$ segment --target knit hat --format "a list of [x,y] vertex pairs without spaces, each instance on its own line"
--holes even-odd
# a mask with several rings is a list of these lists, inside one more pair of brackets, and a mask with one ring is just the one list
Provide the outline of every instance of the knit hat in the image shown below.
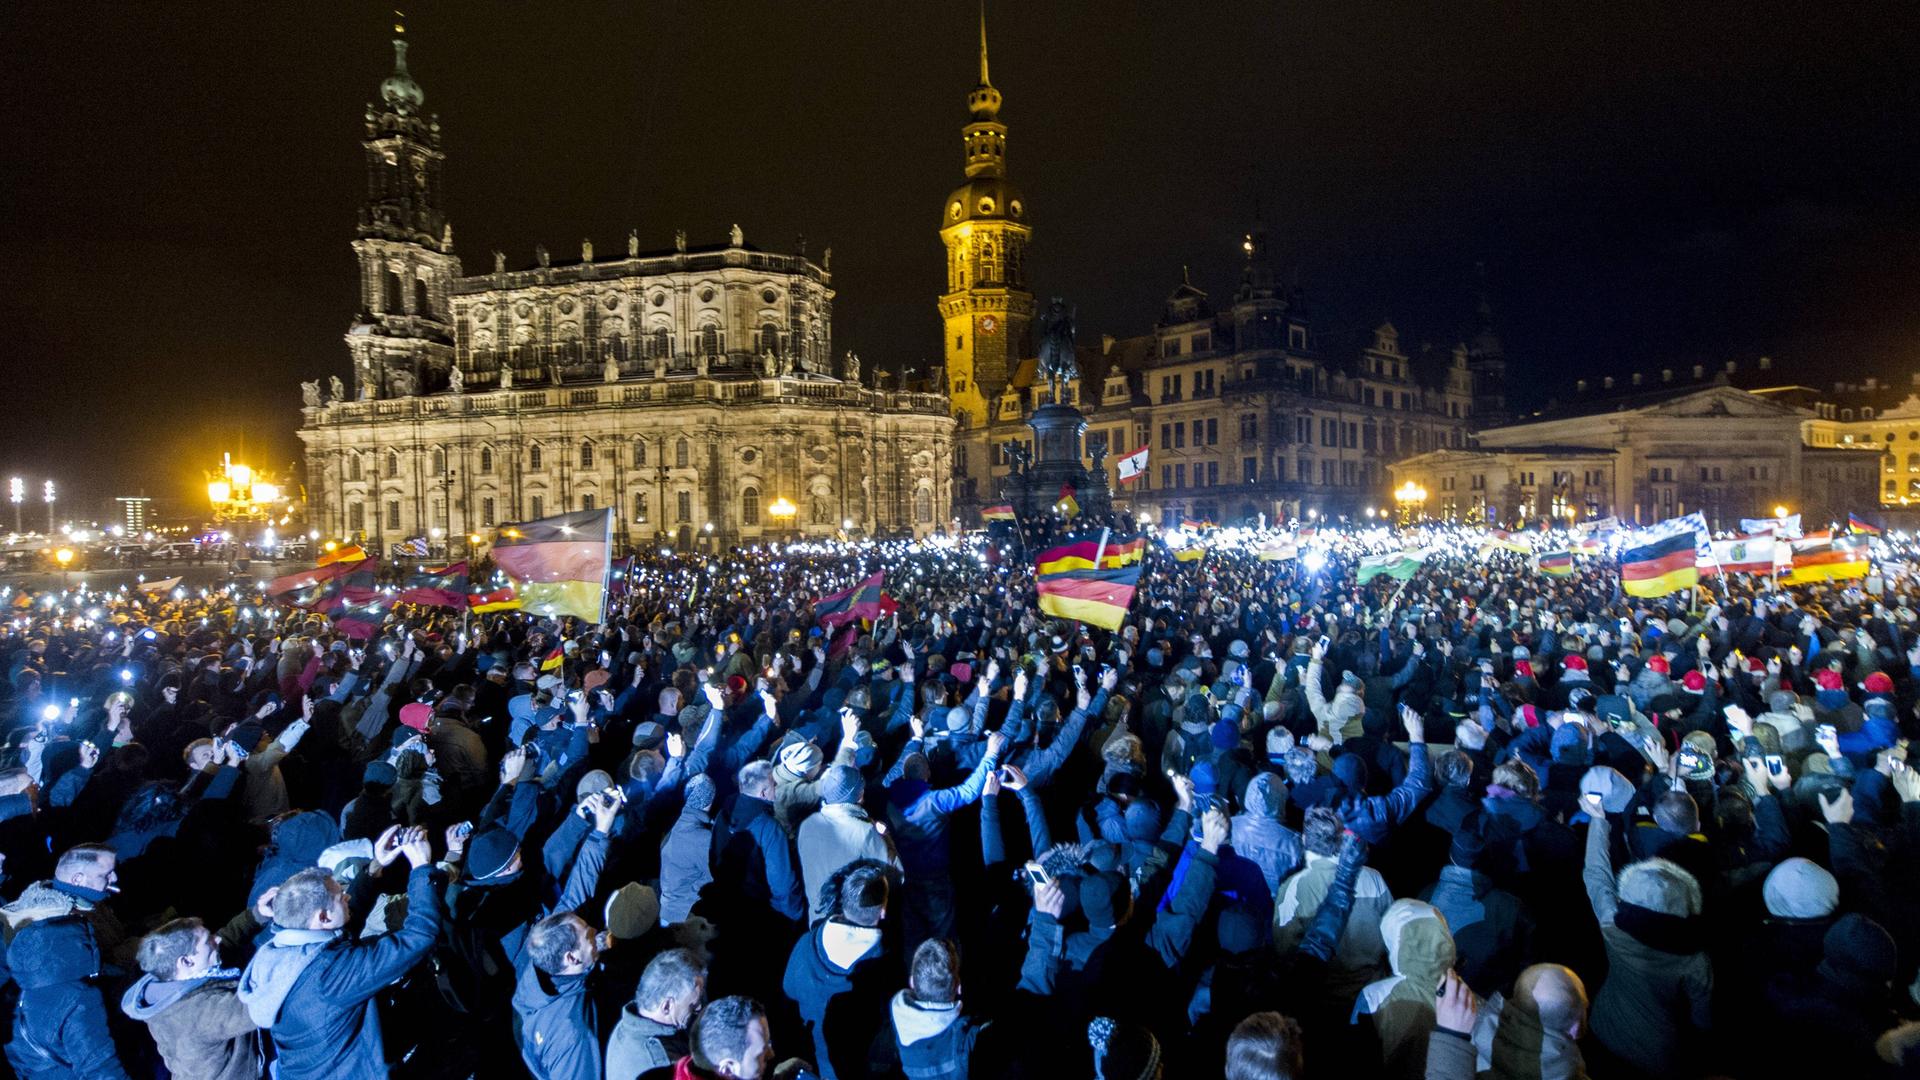
[[1454,834],[1450,845],[1449,858],[1452,865],[1469,869],[1477,868],[1484,854],[1486,842],[1478,827],[1477,821],[1470,821],[1464,823]]
[[1189,776],[1194,786],[1195,794],[1212,795],[1218,790],[1216,772],[1212,761],[1203,760],[1194,765]]
[[433,715],[432,706],[416,702],[403,705],[399,711],[399,720],[401,724],[418,732],[425,732]]
[[1583,765],[1588,757],[1587,733],[1584,725],[1568,722],[1554,730],[1550,743],[1550,756],[1555,763]]
[[1867,676],[1863,684],[1863,689],[1870,694],[1892,694],[1894,689],[1892,681],[1886,673],[1881,671],[1875,671]]
[[1825,667],[1815,673],[1816,686],[1822,691],[1844,691],[1844,683],[1839,672]]
[[1862,914],[1850,913],[1839,918],[1825,935],[1823,941],[1824,957],[1817,969],[1820,975],[1850,990],[1865,994],[1883,992],[1895,976],[1897,965],[1897,950],[1894,940],[1880,924]]
[[1230,751],[1239,745],[1240,733],[1236,722],[1230,719],[1222,718],[1211,727],[1211,744],[1216,751]]
[[394,766],[383,760],[375,760],[368,763],[363,770],[363,785],[390,787],[398,780],[397,772]]
[[820,749],[812,743],[803,741],[788,744],[779,751],[778,757],[780,766],[795,776],[805,780],[822,764],[824,757]]
[[1704,674],[1697,670],[1686,672],[1682,679],[1682,687],[1687,692],[1695,694],[1702,694],[1706,687],[1706,678]]
[[1127,836],[1130,840],[1141,841],[1151,841],[1157,836],[1161,828],[1159,809],[1151,799],[1135,798],[1127,807],[1124,817],[1124,823]]
[[1608,766],[1593,766],[1583,773],[1580,782],[1580,790],[1583,794],[1600,794],[1604,809],[1610,814],[1625,813],[1635,794],[1635,788],[1623,774]]
[[1287,752],[1295,746],[1296,741],[1292,732],[1284,727],[1276,726],[1267,733],[1265,744],[1269,761],[1275,764],[1281,764]]
[[1692,874],[1671,861],[1660,858],[1651,858],[1630,864],[1619,873],[1617,887],[1620,901],[1656,913],[1683,918],[1698,915],[1703,904],[1700,886]]
[[1153,1080],[1162,1074],[1161,1049],[1153,1033],[1141,1025],[1123,1025],[1108,1017],[1096,1017],[1088,1026],[1088,1039],[1093,1052],[1095,1080]]
[[477,880],[493,877],[505,869],[512,860],[519,846],[519,839],[506,828],[492,827],[476,834],[469,840],[465,854],[465,864],[470,878]]
[[1092,929],[1110,929],[1119,925],[1130,911],[1131,897],[1126,879],[1115,870],[1102,870],[1083,876],[1078,889],[1081,909],[1085,914]]
[[857,803],[862,797],[864,786],[862,774],[853,766],[837,764],[828,768],[819,781],[817,789],[823,805]]
[[604,907],[605,922],[608,933],[616,940],[633,940],[644,936],[657,924],[660,910],[658,895],[652,887],[630,882],[610,895]]
[[1677,696],[1671,693],[1654,696],[1649,702],[1649,711],[1656,716],[1671,712],[1683,711],[1684,706]]
[[1523,660],[1515,662],[1515,675],[1516,679],[1530,680],[1534,679],[1534,671],[1531,662],[1527,660]]
[[1646,668],[1664,676],[1670,674],[1670,664],[1665,656],[1657,654],[1647,660]]
[[685,786],[684,795],[684,805],[699,811],[705,811],[711,807],[716,795],[716,788],[711,778],[702,773],[689,780]]
[[971,710],[964,706],[955,706],[946,710],[943,717],[944,725],[949,732],[958,732],[966,730],[971,724]]
[[1516,711],[1517,716],[1521,719],[1528,728],[1537,728],[1542,724],[1537,710],[1534,705],[1528,703],[1520,705]]
[[1768,873],[1763,886],[1763,897],[1768,913],[1777,918],[1813,919],[1829,917],[1836,910],[1839,899],[1837,880],[1826,869],[1803,857],[1792,857],[1781,862]]
[[1564,666],[1567,671],[1579,671],[1584,672],[1588,670],[1587,660],[1582,656],[1576,654],[1567,656],[1564,661]]
[[1528,660],[1531,658],[1531,653],[1527,645],[1514,645],[1510,654],[1515,661]]
[[562,687],[563,682],[559,676],[551,674],[546,674],[539,677],[535,684],[537,690],[552,691]]

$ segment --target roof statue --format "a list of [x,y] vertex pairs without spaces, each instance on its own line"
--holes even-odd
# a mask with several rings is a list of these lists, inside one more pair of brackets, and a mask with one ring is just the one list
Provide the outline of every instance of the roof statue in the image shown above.
[[676,251],[682,254],[686,253],[688,244],[687,235],[685,229],[676,229],[675,234],[675,247]]
[[851,349],[846,354],[844,368],[844,377],[847,382],[858,384],[861,380],[861,362],[857,355]]
[[1074,308],[1059,297],[1053,297],[1048,308],[1039,318],[1038,372],[1041,376],[1056,383],[1078,379],[1079,375],[1075,350]]
[[736,223],[731,226],[729,235],[731,247],[741,247],[744,243],[744,235],[740,226]]
[[581,245],[582,257],[582,263],[589,263],[593,262],[594,254],[593,244],[590,238],[583,238]]
[[316,380],[301,383],[303,406],[310,408],[322,405],[320,383]]
[[332,401],[346,401],[346,393],[343,381],[337,376],[329,376],[329,389]]
[[456,395],[464,393],[464,374],[461,368],[456,364],[449,368],[449,391]]
[[627,253],[629,258],[637,257],[639,253],[639,241],[636,229],[630,229],[627,241]]

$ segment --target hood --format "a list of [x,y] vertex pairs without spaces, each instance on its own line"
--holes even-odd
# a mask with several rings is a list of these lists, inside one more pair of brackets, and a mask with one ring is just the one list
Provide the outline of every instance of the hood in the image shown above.
[[1443,915],[1428,903],[1412,899],[1400,899],[1390,905],[1380,922],[1380,934],[1387,947],[1390,967],[1397,974],[1434,987],[1455,962],[1455,946]]
[[123,1012],[129,1017],[137,1021],[145,1022],[196,990],[221,982],[234,983],[239,973],[235,970],[227,970],[192,979],[169,981],[160,981],[150,974],[144,975],[124,992],[121,1004]]
[[822,957],[833,967],[843,972],[848,971],[862,959],[878,949],[881,936],[881,929],[861,927],[830,918],[820,924],[817,942]]
[[1345,753],[1334,759],[1332,766],[1332,774],[1350,793],[1357,794],[1365,790],[1369,774],[1366,763],[1355,753]]
[[270,844],[257,872],[249,894],[250,907],[265,890],[278,885],[299,871],[317,865],[322,852],[341,841],[340,828],[330,815],[317,811],[305,811],[291,816],[274,828]]
[[335,932],[310,930],[279,930],[257,953],[241,974],[237,995],[248,1010],[250,1017],[259,1028],[270,1028],[276,1022],[286,998],[299,978],[337,936]]
[[526,962],[517,978],[512,1003],[516,1014],[523,1018],[529,1017],[570,997],[584,993],[586,978],[585,974],[570,976],[552,976],[542,971],[530,962]]
[[1254,777],[1247,787],[1243,799],[1246,814],[1260,818],[1277,818],[1280,808],[1285,804],[1287,796],[1283,786],[1277,793],[1273,789],[1280,781],[1272,774],[1263,772]]
[[1561,1033],[1544,1031],[1537,1016],[1516,1002],[1505,1002],[1500,1011],[1485,1054],[1491,1058],[1493,1076],[1537,1077],[1541,1080],[1583,1080],[1587,1076],[1579,1046]]
[[24,991],[84,980],[97,975],[100,967],[99,951],[90,926],[84,918],[64,916],[41,920],[22,927],[8,949],[7,960],[15,980]]
[[960,1018],[959,1004],[939,1005],[922,1003],[912,1000],[903,989],[895,994],[891,1002],[891,1014],[901,1045],[906,1046],[941,1035]]
[[36,921],[68,915],[76,911],[88,910],[91,906],[60,890],[50,881],[31,883],[15,901],[0,910],[9,926],[17,928]]

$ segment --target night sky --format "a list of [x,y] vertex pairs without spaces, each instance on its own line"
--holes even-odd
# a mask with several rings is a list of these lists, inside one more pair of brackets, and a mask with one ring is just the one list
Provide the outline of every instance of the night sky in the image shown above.
[[[1593,375],[1773,356],[1781,373],[1817,385],[1872,375],[1907,380],[1920,336],[1920,200],[1913,4],[1143,3],[998,3],[989,13],[994,82],[1004,92],[1010,166],[1031,210],[1035,290],[1077,302],[1082,340],[1148,330],[1185,263],[1217,299],[1230,293],[1257,200],[1282,267],[1299,275],[1319,328],[1344,338],[1391,317],[1408,347],[1457,340],[1471,312],[1474,262],[1483,260],[1521,389]],[[8,61],[0,70],[8,137],[0,224],[7,387],[0,423],[0,471],[55,477],[77,502],[136,491],[187,497],[222,450],[271,466],[293,461],[300,380],[350,374],[341,337],[355,308],[351,235],[362,191],[361,114],[391,65],[391,11],[381,4],[26,4],[0,10]],[[723,240],[734,221],[762,248],[834,247],[836,345],[881,366],[922,365],[939,351],[937,214],[960,174],[964,96],[976,79],[975,9],[966,2],[492,3],[407,4],[412,70],[444,127],[450,219],[468,272],[488,267],[494,247],[527,266],[537,242],[570,259],[583,236],[618,254],[635,226],[645,248]]]

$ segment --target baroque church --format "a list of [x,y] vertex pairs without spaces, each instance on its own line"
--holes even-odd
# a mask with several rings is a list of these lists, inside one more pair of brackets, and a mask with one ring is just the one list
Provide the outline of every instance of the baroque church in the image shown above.
[[870,388],[855,355],[833,358],[831,254],[774,253],[750,244],[736,224],[724,242],[694,243],[680,230],[669,250],[643,250],[636,229],[620,252],[598,252],[586,241],[573,259],[537,247],[534,265],[513,267],[496,251],[488,272],[468,276],[455,252],[445,196],[441,126],[409,71],[404,33],[394,39],[394,69],[364,116],[366,195],[353,245],[359,268],[359,309],[346,334],[353,379],[303,384],[303,439],[311,523],[326,535],[386,546],[423,535],[457,555],[473,533],[569,510],[612,507],[618,544],[670,543],[686,549],[836,534],[923,535],[950,523],[954,425],[945,395]]

